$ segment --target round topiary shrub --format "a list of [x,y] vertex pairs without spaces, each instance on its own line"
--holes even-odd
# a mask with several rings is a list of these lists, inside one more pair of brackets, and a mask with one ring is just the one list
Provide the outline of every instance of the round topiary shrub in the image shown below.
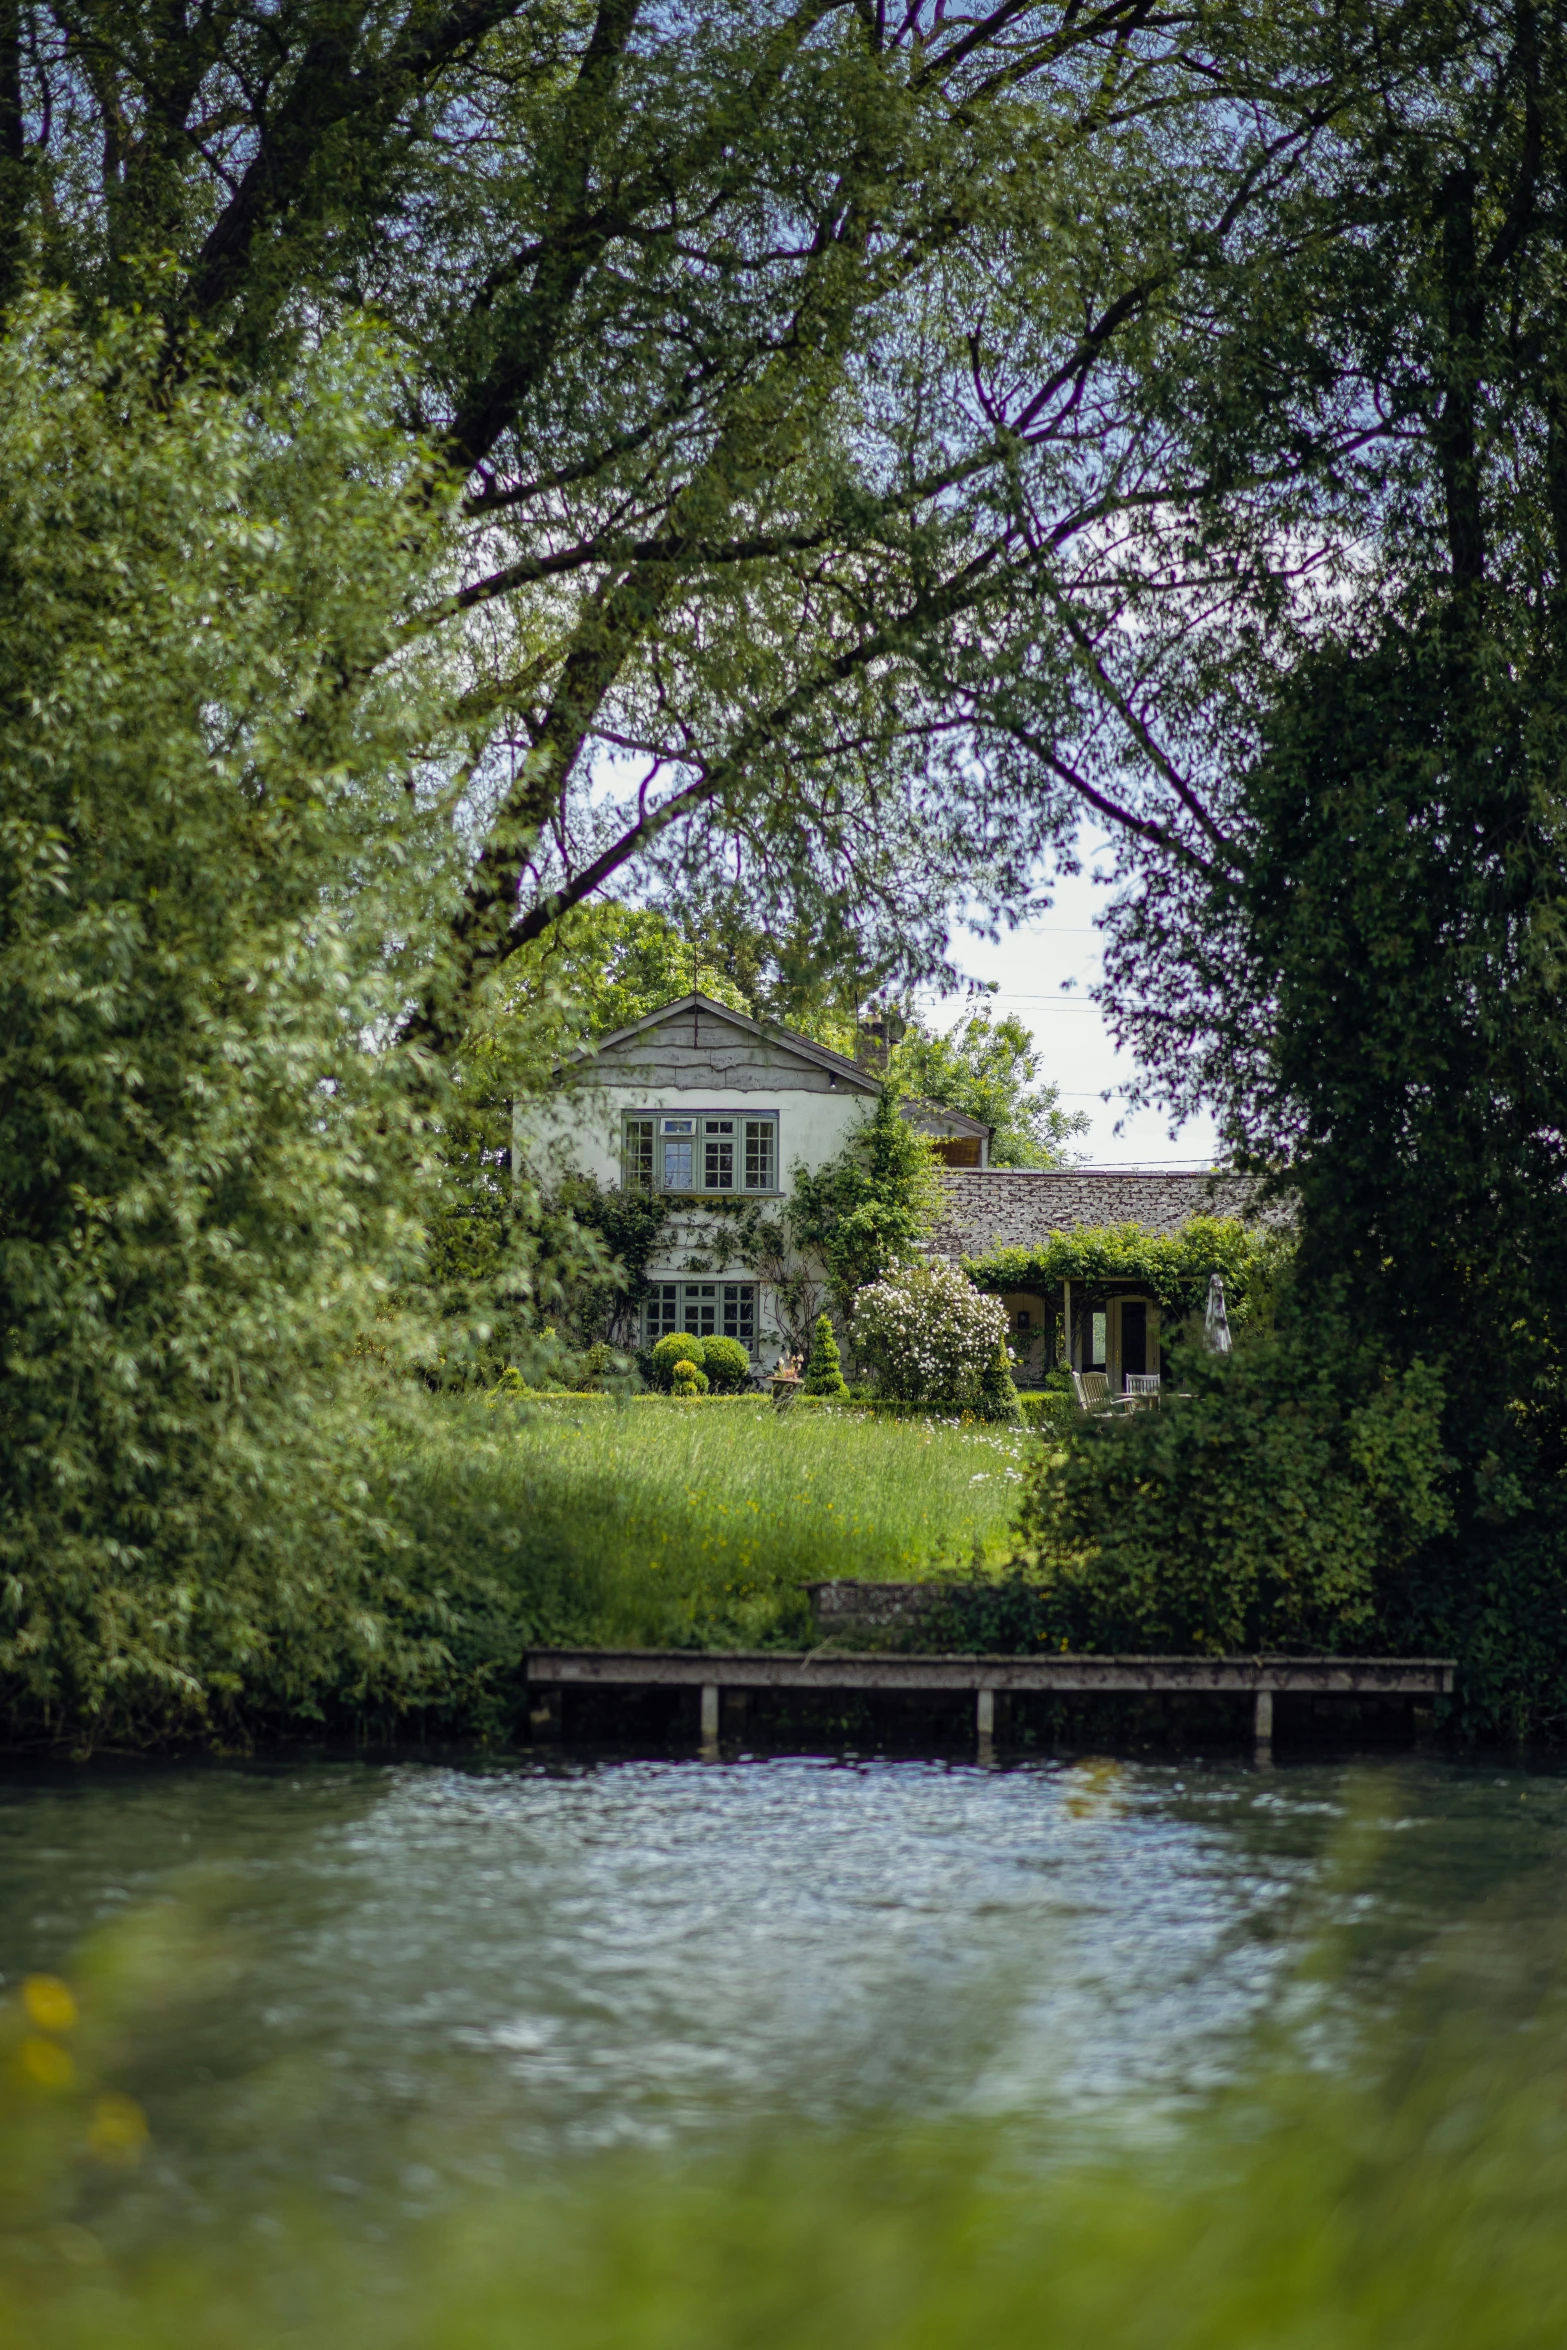
[[677,1397],[690,1399],[709,1392],[710,1383],[707,1374],[688,1359],[682,1359],[674,1365],[670,1391]]
[[658,1340],[652,1351],[653,1374],[657,1384],[667,1391],[671,1387],[677,1363],[685,1360],[701,1371],[705,1360],[705,1344],[699,1336],[685,1332],[673,1332]]
[[702,1363],[713,1391],[723,1394],[738,1393],[748,1384],[751,1370],[750,1357],[745,1347],[733,1338],[715,1335],[702,1341],[704,1351]]

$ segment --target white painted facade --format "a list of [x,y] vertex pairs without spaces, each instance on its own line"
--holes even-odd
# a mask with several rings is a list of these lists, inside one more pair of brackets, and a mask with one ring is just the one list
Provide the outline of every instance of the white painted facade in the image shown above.
[[639,1075],[635,1081],[595,1080],[585,1072],[572,1071],[555,1097],[528,1105],[527,1118],[518,1125],[518,1144],[535,1172],[547,1177],[570,1170],[587,1174],[607,1188],[623,1181],[623,1131],[627,1117],[776,1110],[778,1117],[778,1160],[785,1192],[792,1168],[800,1163],[814,1169],[837,1155],[864,1121],[875,1098],[875,1086],[852,1090],[847,1085],[826,1094],[798,1093],[780,1083],[746,1096],[718,1084],[678,1085]]
[[[876,1074],[811,1041],[749,1019],[700,995],[689,995],[597,1043],[561,1070],[554,1095],[519,1106],[513,1157],[547,1187],[572,1170],[609,1188],[635,1182],[666,1194],[672,1210],[647,1274],[649,1293],[634,1329],[617,1329],[621,1343],[647,1344],[663,1329],[713,1330],[741,1337],[759,1374],[771,1371],[781,1351],[798,1350],[827,1297],[818,1271],[785,1247],[781,1216],[797,1166],[815,1170],[840,1154],[872,1112],[880,1085]],[[910,1104],[904,1114],[939,1144],[983,1167],[990,1134],[979,1122],[928,1104]]]

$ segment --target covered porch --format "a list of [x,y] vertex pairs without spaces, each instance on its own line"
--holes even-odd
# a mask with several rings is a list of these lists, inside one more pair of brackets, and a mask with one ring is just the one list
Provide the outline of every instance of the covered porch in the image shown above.
[[1162,1374],[1160,1307],[1146,1287],[1134,1281],[1090,1282],[1066,1280],[1050,1291],[1019,1289],[999,1292],[1007,1311],[1009,1344],[1017,1359],[1013,1376],[1021,1390],[1042,1388],[1048,1372],[1058,1367],[1106,1373],[1111,1394],[1123,1393],[1126,1377]]

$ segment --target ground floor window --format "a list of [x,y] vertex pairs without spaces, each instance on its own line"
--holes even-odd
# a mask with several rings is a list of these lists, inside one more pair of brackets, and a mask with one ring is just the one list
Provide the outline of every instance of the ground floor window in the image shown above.
[[649,1290],[645,1306],[645,1342],[650,1349],[663,1336],[676,1330],[678,1323],[678,1285],[673,1283],[654,1283]]
[[714,1281],[710,1282],[663,1282],[651,1284],[645,1306],[645,1343],[650,1348],[664,1335],[681,1330],[700,1337],[720,1335],[736,1339],[750,1351],[755,1350],[756,1286],[749,1283]]

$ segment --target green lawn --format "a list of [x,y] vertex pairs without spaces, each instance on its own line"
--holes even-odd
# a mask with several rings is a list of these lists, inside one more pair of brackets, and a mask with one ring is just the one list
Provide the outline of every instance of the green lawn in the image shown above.
[[498,1570],[522,1601],[534,1638],[648,1645],[803,1642],[809,1631],[804,1585],[827,1577],[908,1578],[1005,1554],[1028,1437],[1016,1429],[900,1421],[759,1405],[594,1400],[442,1407],[392,1457],[393,1511],[426,1558],[445,1556],[459,1574]]

